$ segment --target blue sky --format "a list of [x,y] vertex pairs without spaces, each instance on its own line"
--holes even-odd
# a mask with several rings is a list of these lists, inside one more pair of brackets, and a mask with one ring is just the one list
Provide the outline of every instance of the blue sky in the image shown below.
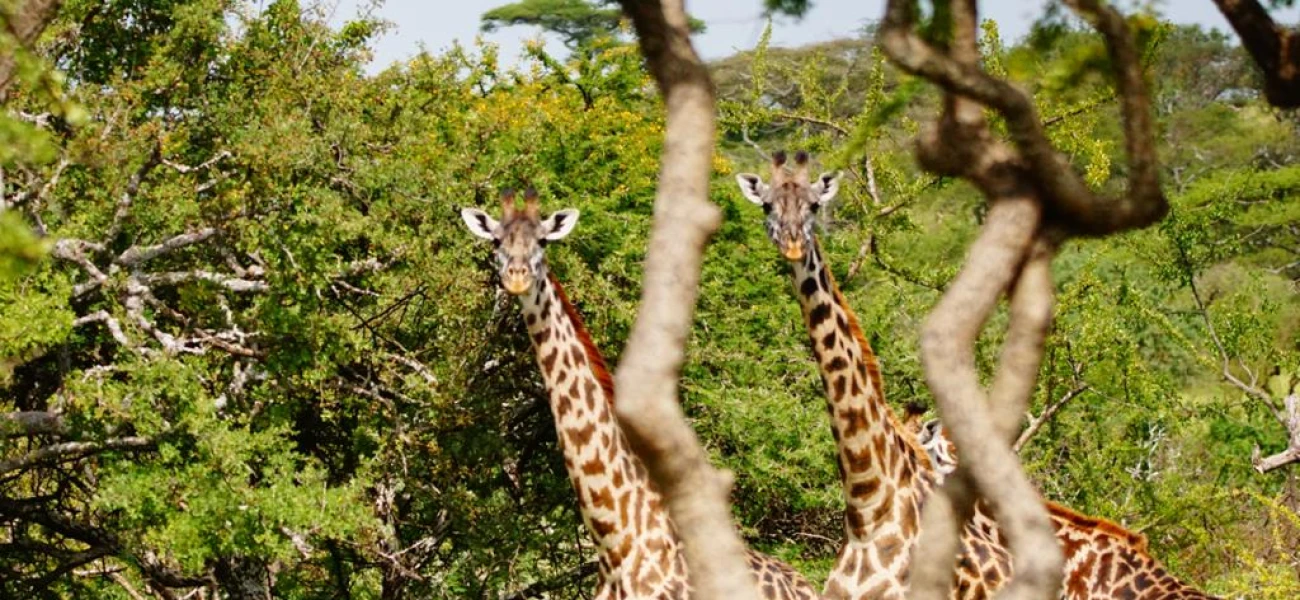
[[[484,11],[509,2],[505,0],[387,0],[374,9],[380,17],[393,23],[393,29],[376,42],[373,72],[417,53],[422,45],[433,53],[449,48],[456,39],[470,44],[479,33],[479,17]],[[766,22],[761,14],[761,0],[687,0],[688,11],[707,23],[707,31],[695,38],[697,50],[707,59],[717,59],[754,46]],[[779,19],[774,25],[773,46],[796,46],[852,34],[864,24],[878,19],[883,12],[883,0],[813,0],[813,10],[803,20]],[[983,17],[997,19],[1006,40],[1014,41],[1023,35],[1044,2],[1040,0],[998,0],[981,2]],[[1163,14],[1176,22],[1191,23],[1227,30],[1228,26],[1210,0],[1166,0],[1156,3]],[[501,46],[503,59],[513,62],[525,40],[539,37],[539,29],[527,27],[511,27],[483,36]],[[332,21],[340,24],[373,3],[368,0],[336,0]],[[1276,16],[1280,22],[1296,23],[1300,10],[1290,10]],[[562,47],[552,40],[547,46],[557,51]]]

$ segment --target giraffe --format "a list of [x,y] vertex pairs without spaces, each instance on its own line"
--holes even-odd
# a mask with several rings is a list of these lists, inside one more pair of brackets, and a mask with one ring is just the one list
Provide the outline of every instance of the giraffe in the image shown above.
[[[936,465],[918,439],[919,419],[910,419],[917,426],[907,427],[898,421],[884,397],[878,363],[854,315],[836,284],[813,232],[817,212],[837,194],[839,176],[826,172],[809,182],[807,153],[797,153],[793,173],[785,168],[786,155],[779,151],[773,158],[770,186],[756,174],[742,173],[736,177],[744,197],[763,208],[767,233],[793,268],[793,280],[825,391],[845,503],[845,539],[822,593],[826,599],[904,598],[912,553],[919,536],[921,506],[950,465]],[[1132,543],[1118,526],[1056,507],[1053,512],[1059,538],[1070,557],[1097,556],[1093,563],[1071,562],[1072,573],[1094,573],[1095,588],[1086,576],[1069,579],[1061,597],[1073,600],[1111,598],[1109,590],[1123,587],[1108,584],[1141,571],[1151,577],[1157,572],[1140,568],[1139,554],[1128,550],[1145,550],[1145,544]],[[1010,559],[994,521],[978,506],[974,518],[964,526],[954,593],[960,599],[988,598],[1011,574]],[[1131,597],[1151,598],[1207,598],[1194,591],[1179,590]],[[1145,589],[1166,590],[1164,571],[1158,579],[1141,581]]]
[[[1061,597],[1070,599],[1101,598],[1133,598],[1137,600],[1198,599],[1214,598],[1176,579],[1149,552],[1147,539],[1141,533],[1133,532],[1109,520],[1087,516],[1054,502],[1046,501],[1046,505],[1058,539],[1062,545],[1066,560],[1066,576]],[[919,418],[909,423],[938,474],[936,484],[957,468],[957,455],[955,446],[945,434],[938,419],[921,422]],[[986,517],[986,511],[981,511],[977,516]]]
[[[544,244],[565,238],[575,227],[579,214],[575,209],[560,210],[542,220],[535,191],[527,191],[523,208],[517,206],[513,191],[503,193],[501,222],[479,209],[465,207],[460,216],[474,235],[494,242],[502,289],[520,299],[523,317],[536,354],[548,394],[566,470],[578,498],[581,518],[598,549],[599,583],[596,600],[631,599],[683,599],[691,596],[681,547],[663,501],[641,461],[634,455],[613,413],[614,384],[604,360],[558,280],[548,270],[544,258]],[[817,592],[805,578],[783,562],[752,551],[746,559],[766,600],[812,600]]]

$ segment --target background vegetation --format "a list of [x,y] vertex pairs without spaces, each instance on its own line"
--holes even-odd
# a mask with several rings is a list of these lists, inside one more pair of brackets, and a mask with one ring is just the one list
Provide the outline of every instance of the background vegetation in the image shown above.
[[[496,293],[488,252],[461,229],[460,206],[493,207],[498,188],[535,185],[549,210],[573,206],[583,211],[576,233],[547,254],[602,348],[615,359],[632,323],[662,134],[661,110],[636,48],[604,35],[571,38],[580,50],[564,61],[535,48],[519,67],[503,67],[491,46],[463,47],[366,75],[367,46],[383,25],[362,19],[332,30],[314,10],[283,0],[259,10],[231,0],[69,1],[38,44],[0,116],[4,209],[0,216],[0,464],[0,597],[127,597],[200,585],[232,593],[250,580],[272,581],[275,597],[497,597],[527,590],[568,598],[590,594],[592,570],[531,351],[512,302]],[[1057,262],[1060,309],[1031,418],[1042,420],[1021,454],[1047,497],[1140,530],[1172,570],[1220,595],[1292,599],[1300,593],[1300,495],[1295,468],[1256,474],[1250,458],[1285,448],[1286,435],[1269,410],[1300,381],[1300,146],[1296,115],[1267,108],[1248,58],[1223,35],[1151,22],[1145,28],[1172,216],[1152,230],[1067,247]],[[706,257],[697,324],[683,381],[687,411],[717,459],[737,473],[736,510],[750,541],[820,578],[840,540],[839,494],[820,390],[784,262],[763,235],[761,212],[734,192],[733,173],[758,170],[775,148],[805,148],[847,177],[821,237],[835,272],[881,358],[890,402],[929,402],[917,358],[917,327],[953,272],[982,215],[977,194],[963,184],[921,175],[904,144],[935,96],[884,64],[866,30],[861,36],[797,49],[757,48],[714,64],[723,116],[713,193],[726,218]],[[1031,87],[1059,145],[1078,157],[1091,183],[1103,189],[1121,178],[1116,109],[1095,69],[1101,43],[1063,23],[1047,21],[1017,45],[1005,46],[990,23],[984,37],[987,64]]]

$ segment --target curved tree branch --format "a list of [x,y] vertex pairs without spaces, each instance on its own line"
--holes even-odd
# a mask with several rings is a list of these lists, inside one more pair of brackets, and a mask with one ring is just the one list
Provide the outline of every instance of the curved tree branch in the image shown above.
[[1256,0],[1214,0],[1215,4],[1242,40],[1243,45],[1261,69],[1265,82],[1265,97],[1273,105],[1282,108],[1300,108],[1300,34],[1296,30],[1283,28],[1275,23],[1265,8]]
[[727,472],[714,469],[678,404],[678,381],[693,318],[704,247],[720,221],[720,210],[707,199],[715,132],[715,95],[708,72],[691,45],[689,22],[681,0],[622,0],[621,5],[636,29],[641,50],[665,100],[666,118],[665,142],[638,316],[617,370],[618,416],[633,446],[662,492],[682,541],[692,584],[698,597],[711,599],[758,597],[746,566],[743,542],[731,522],[728,499],[732,478]]

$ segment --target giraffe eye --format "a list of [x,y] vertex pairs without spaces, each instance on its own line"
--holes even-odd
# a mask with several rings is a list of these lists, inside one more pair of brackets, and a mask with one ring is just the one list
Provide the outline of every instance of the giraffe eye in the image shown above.
[[820,205],[819,203],[813,203],[810,207],[810,211],[815,214],[819,211]]
[[770,214],[772,210],[772,206],[771,203],[766,202],[762,204],[762,207],[765,214]]

